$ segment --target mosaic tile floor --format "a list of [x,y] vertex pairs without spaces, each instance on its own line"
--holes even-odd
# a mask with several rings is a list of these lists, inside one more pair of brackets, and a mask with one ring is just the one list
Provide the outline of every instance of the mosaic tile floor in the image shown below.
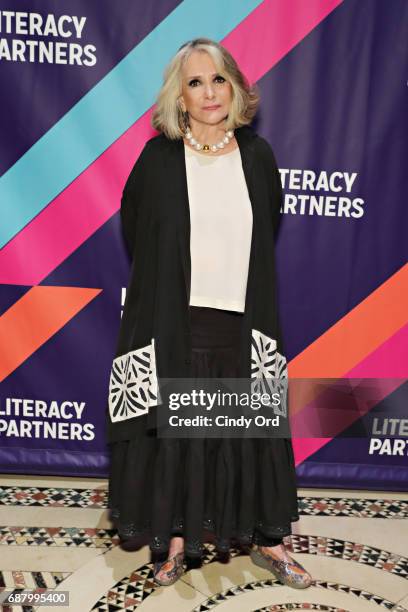
[[[299,591],[283,586],[268,572],[252,564],[248,556],[238,549],[233,549],[228,562],[218,560],[212,545],[206,545],[202,567],[188,570],[172,587],[158,587],[153,581],[152,565],[147,547],[134,551],[123,550],[109,520],[107,508],[107,482],[103,480],[0,475],[0,592],[25,589],[69,592],[70,605],[55,609],[77,612],[135,610],[139,612],[174,611],[202,612],[215,609],[219,612],[274,612],[290,610],[324,610],[334,612],[358,612],[388,610],[408,612],[408,494],[334,490],[298,489],[300,521],[292,524],[293,534],[284,540],[287,548],[312,574],[314,581],[310,588]],[[54,607],[15,606],[0,606],[6,612],[45,610],[53,612]]]

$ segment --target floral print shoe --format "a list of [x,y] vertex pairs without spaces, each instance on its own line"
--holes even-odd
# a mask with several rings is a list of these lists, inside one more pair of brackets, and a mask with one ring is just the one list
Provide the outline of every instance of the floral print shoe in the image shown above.
[[161,586],[169,586],[176,582],[184,572],[184,552],[182,551],[170,557],[163,562],[154,562],[154,581]]
[[272,572],[284,585],[298,589],[308,588],[312,582],[312,576],[295,560],[290,557],[290,561],[279,558],[270,552],[262,552],[259,546],[255,546],[250,552],[251,560],[257,565]]

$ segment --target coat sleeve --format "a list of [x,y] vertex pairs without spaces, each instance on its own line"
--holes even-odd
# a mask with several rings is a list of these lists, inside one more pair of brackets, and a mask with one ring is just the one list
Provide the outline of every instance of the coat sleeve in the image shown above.
[[263,165],[266,176],[268,187],[270,208],[272,220],[274,238],[276,239],[277,237],[281,221],[281,215],[280,211],[283,201],[283,195],[280,175],[275,156],[271,147],[267,140],[263,138],[260,138],[262,145],[262,153]]
[[140,207],[143,195],[146,176],[146,170],[147,142],[134,165],[128,177],[123,190],[121,200],[120,213],[122,232],[128,252],[132,257],[134,250],[137,224],[140,211]]

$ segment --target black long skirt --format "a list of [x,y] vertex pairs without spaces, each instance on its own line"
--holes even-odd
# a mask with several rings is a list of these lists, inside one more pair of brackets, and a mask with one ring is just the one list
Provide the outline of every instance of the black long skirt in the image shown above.
[[[291,533],[291,522],[299,520],[297,498],[295,465],[291,440],[284,438],[224,438],[166,439],[146,434],[139,439],[120,441],[111,444],[108,505],[111,510],[111,518],[122,541],[130,539],[140,541],[140,545],[148,543],[154,556],[167,553],[171,537],[179,535],[183,536],[186,556],[202,557],[203,542],[212,542],[220,553],[227,553],[231,545],[246,546],[255,543],[266,546],[275,544]],[[206,307],[190,306],[192,337],[192,372],[194,377],[202,378],[219,377],[238,377],[238,345],[243,313]]]

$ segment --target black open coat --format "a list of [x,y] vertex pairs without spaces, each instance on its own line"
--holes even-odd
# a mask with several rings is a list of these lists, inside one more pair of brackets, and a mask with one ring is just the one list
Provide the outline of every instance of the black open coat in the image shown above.
[[[163,133],[148,140],[133,168],[124,188],[120,212],[124,236],[132,261],[130,276],[119,332],[116,354],[113,360],[110,378],[107,417],[107,442],[136,438],[146,429],[147,417],[155,406],[160,409],[159,378],[187,378],[191,376],[191,336],[189,309],[191,270],[190,247],[190,219],[184,145],[183,139],[170,140]],[[265,377],[287,378],[287,367],[283,349],[277,307],[275,260],[275,244],[280,218],[282,195],[280,176],[273,152],[268,142],[248,125],[235,129],[253,214],[252,238],[241,342],[241,376],[253,380],[253,389],[261,391]]]

